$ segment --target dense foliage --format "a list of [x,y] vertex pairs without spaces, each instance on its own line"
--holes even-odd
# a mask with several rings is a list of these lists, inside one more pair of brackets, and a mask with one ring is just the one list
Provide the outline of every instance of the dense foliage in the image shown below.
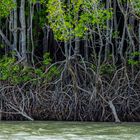
[[0,3],[0,119],[10,120],[15,119],[21,120],[26,119],[31,120],[35,119],[66,120],[114,121],[118,122],[123,121],[140,121],[139,115],[140,111],[139,103],[140,97],[140,0],[106,0],[102,1],[96,0],[13,0],[1,0]]

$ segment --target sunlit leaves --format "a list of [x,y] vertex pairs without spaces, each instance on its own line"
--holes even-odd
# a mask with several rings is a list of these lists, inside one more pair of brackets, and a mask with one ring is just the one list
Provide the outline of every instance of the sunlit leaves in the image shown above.
[[131,5],[132,7],[132,11],[137,14],[140,15],[140,0],[130,0]]
[[97,24],[102,25],[104,25],[104,22],[112,17],[111,10],[107,9],[104,9],[102,5],[101,6],[98,0],[80,0],[74,1],[76,0],[70,0],[69,3],[64,2],[61,0],[49,0],[47,5],[48,19],[50,25],[54,32],[55,37],[57,40],[66,41],[67,41],[76,37],[80,37],[81,38],[85,36],[86,32],[88,32],[88,28]]
[[8,15],[10,12],[15,6],[14,0],[0,0],[0,17],[4,17]]

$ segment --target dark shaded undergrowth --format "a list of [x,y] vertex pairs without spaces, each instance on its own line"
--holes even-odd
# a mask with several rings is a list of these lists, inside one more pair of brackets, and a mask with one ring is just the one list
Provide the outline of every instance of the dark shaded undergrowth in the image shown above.
[[[51,64],[48,59],[46,62],[46,66],[37,69],[33,68],[24,68],[19,64],[13,60],[7,58],[7,65],[5,65],[5,68],[10,71],[9,76],[7,71],[5,77],[1,69],[1,74],[3,74],[3,78],[0,82],[0,115],[2,120],[61,120],[84,121],[117,121],[115,122],[124,121],[140,121],[140,85],[140,76],[139,65],[130,65],[128,64],[119,66],[119,67],[108,64],[101,65],[98,70],[94,67],[93,63],[85,62],[82,58],[78,58],[72,57],[71,59]],[[4,70],[4,66],[2,67]]]

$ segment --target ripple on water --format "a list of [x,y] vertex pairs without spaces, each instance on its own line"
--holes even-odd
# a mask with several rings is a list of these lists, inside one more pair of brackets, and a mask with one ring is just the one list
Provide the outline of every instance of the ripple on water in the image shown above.
[[17,124],[12,122],[7,124],[3,123],[2,126],[0,123],[0,140],[140,140],[140,124],[134,125],[128,124],[123,125],[121,124],[117,125],[109,124],[105,124],[99,123],[101,124],[87,123],[79,123],[73,122],[72,125],[69,121],[69,123],[65,122],[46,122],[30,123],[21,123]]

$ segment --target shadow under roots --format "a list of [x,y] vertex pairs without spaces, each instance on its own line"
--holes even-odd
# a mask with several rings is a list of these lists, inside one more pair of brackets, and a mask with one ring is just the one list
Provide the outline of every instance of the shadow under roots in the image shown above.
[[139,105],[140,95],[140,73],[138,70],[135,74],[135,77],[131,78],[131,70],[130,70],[124,66],[116,70],[110,75],[102,75],[98,74],[93,69],[90,62],[85,62],[80,56],[77,58],[73,57],[70,59],[59,64],[61,69],[60,77],[54,77],[51,82],[45,82],[45,79],[39,80],[35,85],[31,80],[23,85],[11,85],[7,82],[0,82],[0,115],[2,120],[58,120],[81,121],[114,121],[118,122],[123,121],[140,121],[140,109]]

